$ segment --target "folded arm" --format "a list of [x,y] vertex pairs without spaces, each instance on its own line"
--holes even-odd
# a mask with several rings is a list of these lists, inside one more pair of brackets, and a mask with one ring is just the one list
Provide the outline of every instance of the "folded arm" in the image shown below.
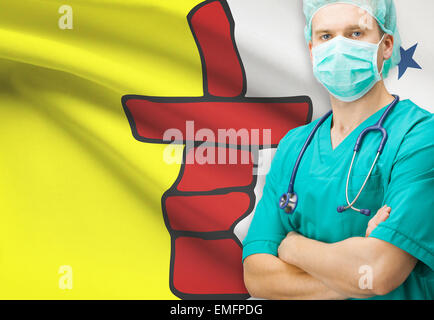
[[[322,300],[345,299],[351,296],[338,287],[332,290],[329,286],[325,285],[326,281],[319,280],[300,268],[286,262],[282,259],[290,260],[285,256],[291,254],[289,246],[283,247],[291,243],[288,237],[283,240],[279,249],[280,258],[270,254],[254,254],[247,257],[244,261],[244,281],[247,289],[253,297],[271,299],[290,299],[299,300],[303,299]],[[383,206],[370,221],[366,233],[366,237],[381,223],[387,220],[391,211],[389,207]]]
[[253,297],[277,300],[283,299],[304,300],[310,299],[315,300],[344,299],[347,297],[327,287],[320,281],[316,279],[304,271],[292,265],[286,263],[274,255],[266,254],[255,254],[246,258],[244,262],[244,281],[247,289]]
[[[377,295],[385,295],[392,291],[404,282],[415,266],[417,259],[399,248],[387,242],[374,238],[364,238],[358,237],[350,238],[340,242],[329,244],[306,238],[292,231],[282,242],[279,248],[279,258],[286,262],[306,271],[315,278],[321,281],[327,286],[337,291],[354,298],[365,298]],[[363,276],[371,276],[371,285],[361,287],[360,282]],[[366,275],[366,271],[371,274]]]
[[[290,257],[286,256],[292,254],[291,250],[287,244],[291,244],[290,237],[286,237],[282,242],[279,248],[279,257],[269,254],[255,254],[247,257],[244,261],[244,282],[249,292],[253,297],[271,299],[290,299],[299,300],[304,299],[323,300],[346,299],[352,295],[336,286],[332,289],[326,285],[327,281],[322,281],[316,278],[302,269],[290,263]],[[370,221],[366,233],[366,237],[381,223],[387,220],[391,211],[389,207],[383,206]]]

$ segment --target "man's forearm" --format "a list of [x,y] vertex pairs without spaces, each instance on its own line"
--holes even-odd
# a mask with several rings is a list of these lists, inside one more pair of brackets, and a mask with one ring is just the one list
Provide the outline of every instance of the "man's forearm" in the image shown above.
[[[279,256],[283,261],[294,265],[307,272],[327,286],[350,297],[361,298],[387,294],[402,283],[406,279],[416,263],[416,259],[392,245],[377,239],[353,237],[337,243],[329,244],[306,238],[300,235],[291,235],[283,241],[279,250]],[[372,286],[361,286],[359,282],[368,270]]]
[[244,263],[244,280],[249,293],[253,296],[258,298],[273,299],[287,299],[300,300],[304,299],[321,300],[331,300],[344,299],[347,297],[329,288],[306,272],[292,265],[286,263],[277,257],[267,254],[258,254],[247,257]]
[[282,253],[283,248],[279,253],[279,257],[286,262],[294,265],[305,271],[328,286],[347,295],[357,298],[364,298],[374,296],[375,292],[368,288],[360,288],[359,284],[359,280],[362,275],[359,272],[361,266],[370,264],[370,258],[365,256],[364,251],[358,238],[351,238],[337,244],[329,244],[306,238],[299,235],[292,239],[292,243],[291,248],[287,254]]

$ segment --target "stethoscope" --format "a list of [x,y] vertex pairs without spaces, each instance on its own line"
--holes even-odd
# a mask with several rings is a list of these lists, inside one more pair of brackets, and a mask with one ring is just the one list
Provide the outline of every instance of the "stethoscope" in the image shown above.
[[[383,123],[392,109],[400,100],[399,96],[394,95],[394,100],[387,108],[379,120],[375,125],[365,128],[360,134],[356,142],[352,159],[346,182],[346,189],[345,189],[347,205],[337,207],[337,212],[342,212],[350,208],[366,216],[370,216],[371,212],[369,209],[359,209],[354,207],[355,202],[357,201],[367,182],[380,155],[382,153],[388,138],[387,132],[383,126]],[[382,133],[382,138],[376,156],[368,173],[358,193],[352,202],[349,201],[348,194],[348,188],[350,175],[352,170],[356,154],[360,150],[363,140],[367,133],[372,131],[378,131]],[[279,207],[287,213],[293,213],[297,206],[298,202],[298,196],[294,189],[294,184],[296,175],[302,158],[307,148],[311,142],[315,134],[324,121],[333,113],[330,111],[320,119],[308,137],[301,150],[294,166],[288,188],[288,192],[283,194],[280,198]]]

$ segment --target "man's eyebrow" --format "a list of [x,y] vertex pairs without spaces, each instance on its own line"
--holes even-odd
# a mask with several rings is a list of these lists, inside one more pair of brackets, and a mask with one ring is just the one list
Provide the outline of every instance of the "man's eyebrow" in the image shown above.
[[330,33],[331,31],[327,29],[321,29],[319,30],[315,30],[314,34],[317,34]]
[[[345,27],[345,30],[357,30],[362,29],[360,25],[359,24],[356,24],[352,25]],[[332,32],[331,30],[327,29],[319,29],[314,31],[314,34],[327,34]]]

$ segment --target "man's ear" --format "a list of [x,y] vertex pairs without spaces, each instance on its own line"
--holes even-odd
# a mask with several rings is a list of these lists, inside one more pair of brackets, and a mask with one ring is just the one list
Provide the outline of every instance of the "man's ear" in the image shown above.
[[386,34],[383,44],[384,48],[383,55],[384,60],[387,60],[391,58],[393,53],[394,42],[394,38],[392,35],[388,34]]
[[312,49],[313,46],[312,41],[309,41],[308,47],[309,47],[310,56],[311,62],[313,62]]

